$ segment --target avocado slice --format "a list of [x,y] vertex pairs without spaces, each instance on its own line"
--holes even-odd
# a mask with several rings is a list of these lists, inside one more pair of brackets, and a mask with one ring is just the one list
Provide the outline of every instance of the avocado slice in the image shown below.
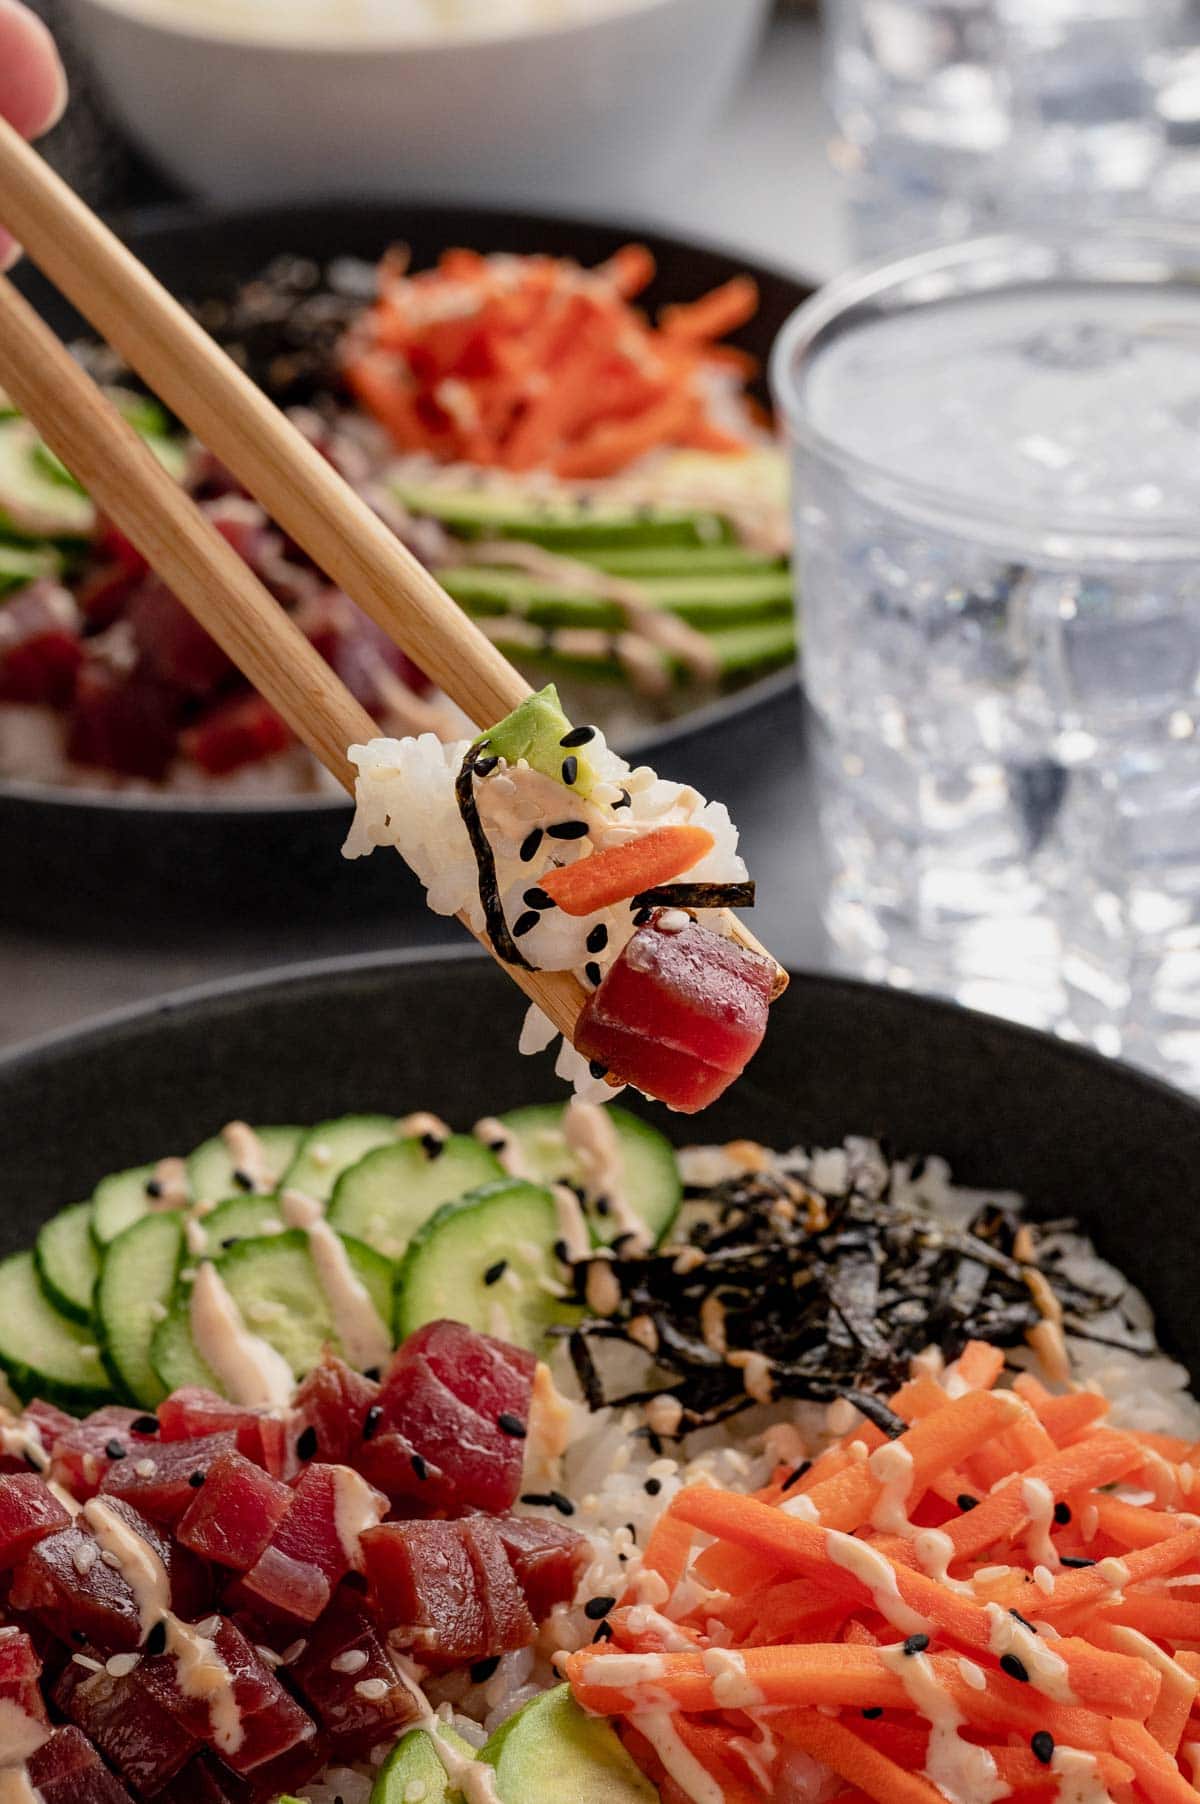
[[50,539],[86,540],[93,534],[97,512],[90,499],[75,487],[51,475],[39,459],[38,449],[45,449],[35,429],[24,418],[12,417],[0,421],[0,531],[19,539],[38,540]]
[[656,1804],[660,1795],[633,1760],[606,1719],[587,1716],[573,1698],[566,1683],[531,1700],[495,1732],[478,1757],[495,1768],[497,1790],[504,1804]]
[[568,554],[586,548],[715,545],[731,537],[726,525],[716,514],[606,502],[593,503],[567,493],[541,498],[515,488],[492,487],[471,489],[412,484],[395,477],[390,484],[392,493],[412,513],[437,520],[461,538],[496,537],[518,539]]
[[61,574],[65,560],[60,550],[52,545],[19,545],[0,542],[0,600],[12,593],[43,577],[56,577]]
[[[411,1804],[412,1799],[419,1798],[422,1804],[462,1804],[461,1793],[452,1788],[429,1732],[418,1728],[410,1731],[400,1740],[380,1769],[371,1791],[369,1804]],[[458,1753],[472,1758],[477,1752],[450,1727],[439,1730],[440,1738]]]
[[527,697],[516,709],[477,739],[476,744],[485,748],[488,754],[504,758],[511,765],[524,758],[529,766],[586,798],[597,781],[596,774],[581,749],[562,744],[572,732],[571,723],[562,708],[555,686],[551,684]]

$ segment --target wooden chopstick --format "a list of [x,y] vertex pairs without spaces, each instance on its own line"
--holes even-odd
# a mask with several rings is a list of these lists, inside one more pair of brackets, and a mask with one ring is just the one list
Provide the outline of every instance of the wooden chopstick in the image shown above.
[[[366,742],[377,733],[376,724],[246,564],[168,472],[7,278],[0,276],[0,385],[96,501],[138,548],[158,574],[329,771],[353,794],[355,771],[346,754],[350,744]],[[564,1034],[572,1038],[586,991],[571,974],[527,972],[497,961]],[[496,956],[485,934],[480,941]]]

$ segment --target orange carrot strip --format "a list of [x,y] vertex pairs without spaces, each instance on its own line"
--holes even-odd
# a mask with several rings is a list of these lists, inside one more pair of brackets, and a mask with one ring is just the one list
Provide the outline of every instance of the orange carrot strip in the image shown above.
[[[1053,1593],[1039,1598],[1038,1613],[1053,1620],[1063,1613],[1091,1605],[1101,1606],[1110,1603],[1115,1592],[1124,1593],[1127,1604],[1133,1601],[1131,1588],[1148,1579],[1167,1575],[1184,1567],[1193,1567],[1200,1563],[1200,1528],[1189,1528],[1152,1545],[1124,1554],[1114,1561],[1102,1560],[1094,1567],[1063,1572],[1057,1575]],[[1009,1580],[997,1594],[997,1601],[1019,1605],[1020,1581]],[[1200,1605],[1187,1605],[1192,1609],[1200,1616]]]
[[641,292],[653,279],[656,272],[655,259],[647,247],[635,242],[621,247],[605,262],[599,265],[596,273],[608,278],[622,298],[629,299]]
[[991,1389],[999,1379],[1004,1367],[1004,1355],[1003,1350],[987,1342],[974,1340],[969,1341],[958,1358],[948,1369],[947,1376],[958,1380],[972,1389]]
[[665,1511],[657,1520],[643,1550],[642,1566],[644,1570],[657,1573],[666,1585],[669,1593],[673,1592],[686,1571],[694,1537],[692,1530],[677,1517]]
[[1143,1724],[1118,1717],[1109,1725],[1113,1751],[1133,1768],[1137,1787],[1152,1804],[1196,1804],[1196,1792],[1180,1772],[1175,1759],[1158,1744]]
[[1200,1680],[1147,1636],[1125,1625],[1100,1623],[1091,1628],[1090,1637],[1100,1646],[1145,1660],[1159,1672],[1162,1682],[1158,1698],[1146,1722],[1146,1728],[1158,1743],[1171,1755],[1177,1752],[1200,1687]]
[[578,918],[632,897],[642,891],[670,881],[692,868],[711,850],[715,842],[712,834],[700,826],[675,825],[656,828],[637,838],[603,850],[543,875],[539,885],[567,915]]
[[942,1795],[922,1774],[910,1773],[856,1735],[842,1723],[813,1712],[787,1712],[772,1720],[772,1730],[790,1744],[802,1749],[854,1785],[878,1804],[945,1804]]
[[[1009,1746],[992,1746],[990,1750],[1000,1778],[1014,1790],[1041,1792],[1046,1789],[1058,1793],[1063,1782],[1061,1774],[1038,1761],[1029,1748]],[[1093,1755],[1095,1777],[1110,1795],[1116,1788],[1129,1785],[1134,1779],[1133,1767],[1110,1753],[1097,1751]]]
[[670,337],[692,343],[698,343],[724,336],[746,322],[755,313],[758,303],[757,285],[750,276],[736,276],[696,301],[663,307],[660,316],[661,330]]
[[1124,1548],[1143,1548],[1153,1545],[1169,1536],[1183,1531],[1191,1525],[1174,1514],[1131,1503],[1110,1494],[1098,1493],[1086,1500],[1097,1512],[1098,1525],[1104,1534]]
[[982,1499],[978,1507],[946,1525],[945,1532],[954,1544],[956,1558],[971,1557],[1002,1540],[1012,1540],[1028,1526],[1031,1512],[1024,1485],[1030,1481],[1041,1481],[1057,1500],[1075,1491],[1115,1482],[1139,1463],[1139,1450],[1127,1436],[1102,1431],[1067,1449],[1056,1450],[1027,1470],[1011,1477],[1003,1488]]

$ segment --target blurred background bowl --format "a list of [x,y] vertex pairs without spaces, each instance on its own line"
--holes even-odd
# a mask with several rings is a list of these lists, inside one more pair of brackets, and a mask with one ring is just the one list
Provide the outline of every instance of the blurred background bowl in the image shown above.
[[206,0],[66,0],[65,10],[117,117],[132,139],[166,172],[190,190],[228,202],[394,194],[536,202],[594,199],[650,184],[697,152],[754,50],[770,0],[613,0],[575,18],[564,3],[562,18],[505,30],[499,0],[484,0],[480,28],[414,36],[367,23],[351,28],[308,23],[301,8],[290,13],[290,24],[256,29],[247,0],[233,14]]

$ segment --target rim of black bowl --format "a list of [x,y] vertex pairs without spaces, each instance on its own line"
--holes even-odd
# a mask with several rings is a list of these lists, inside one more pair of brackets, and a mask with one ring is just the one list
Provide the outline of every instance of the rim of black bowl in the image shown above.
[[[402,210],[415,215],[521,220],[534,228],[573,229],[647,241],[653,249],[677,255],[711,256],[733,262],[753,276],[795,291],[797,308],[819,285],[801,273],[780,268],[718,239],[681,237],[635,218],[620,222],[606,215],[593,218],[533,209],[399,196],[395,199],[219,207],[167,202],[127,210],[111,216],[122,242],[171,235],[190,228],[245,230],[258,220],[302,221],[336,203],[340,211],[360,217]],[[293,812],[324,814],[349,810],[351,798],[338,792],[245,797],[164,790],[147,792],[60,785],[52,782],[0,776],[0,796],[47,807],[128,810],[146,814],[199,812],[211,817],[226,813],[242,818]],[[783,670],[775,671],[670,720],[656,723],[615,749],[634,762],[682,743],[690,736],[715,731],[759,705],[782,696],[798,681],[798,657]]]

